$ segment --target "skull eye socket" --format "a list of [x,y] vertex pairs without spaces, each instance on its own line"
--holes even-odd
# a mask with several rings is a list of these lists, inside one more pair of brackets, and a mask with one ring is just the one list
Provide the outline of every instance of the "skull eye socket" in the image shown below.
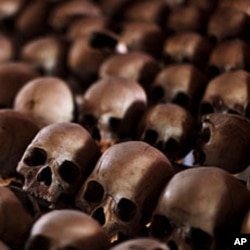
[[36,147],[30,150],[28,154],[24,159],[24,163],[28,165],[29,166],[35,166],[44,165],[46,163],[47,159],[47,155],[46,151],[40,148],[36,148]]
[[117,206],[116,213],[120,220],[125,221],[123,222],[127,222],[129,221],[135,216],[136,212],[136,205],[131,201],[125,198],[122,198],[119,202]]
[[172,227],[170,223],[169,219],[164,216],[160,215],[154,215],[151,226],[150,227],[150,231],[151,235],[155,237],[160,239],[165,237],[171,233],[172,229]]
[[209,65],[208,68],[208,73],[211,78],[213,78],[217,76],[221,73],[221,71],[217,66],[213,65]]
[[194,228],[192,227],[187,229],[184,236],[184,240],[189,244],[201,246],[205,245],[204,246],[209,244],[211,240],[211,236],[209,234],[198,228]]
[[70,184],[75,182],[79,177],[80,173],[78,166],[74,163],[66,160],[66,161],[63,162],[59,168],[59,173],[61,178],[66,182]]
[[200,113],[201,115],[205,115],[207,114],[214,113],[214,109],[212,105],[211,104],[207,102],[203,102],[202,104],[201,102]]
[[211,133],[209,128],[204,128],[201,132],[199,138],[203,143],[207,143],[210,139],[211,137]]
[[111,117],[109,120],[109,124],[111,129],[113,130],[117,130],[119,128],[121,121],[122,120],[115,117]]
[[189,102],[189,97],[183,92],[178,92],[172,100],[172,102],[183,107],[187,107]]
[[103,186],[99,183],[95,181],[91,181],[87,183],[87,188],[84,194],[84,199],[89,202],[94,203],[100,202],[103,199],[104,195],[104,190]]
[[90,114],[87,114],[83,116],[82,121],[82,125],[85,126],[93,126],[97,124],[97,120],[95,116]]
[[157,86],[153,88],[152,91],[152,98],[153,102],[157,102],[161,100],[164,96],[165,92],[164,94],[164,90],[161,86]]
[[158,137],[158,133],[156,131],[152,130],[150,130],[150,129],[146,131],[143,141],[147,142],[148,143],[151,145],[155,145],[156,141]]
[[50,247],[50,240],[46,237],[41,235],[37,235],[37,236],[32,237],[30,241],[27,242],[25,247],[26,249],[35,250],[40,250],[49,249]]

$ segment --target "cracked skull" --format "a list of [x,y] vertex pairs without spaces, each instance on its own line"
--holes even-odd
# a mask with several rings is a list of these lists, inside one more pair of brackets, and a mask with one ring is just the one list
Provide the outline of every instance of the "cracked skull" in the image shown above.
[[90,214],[93,218],[97,219],[107,232],[110,238],[114,236],[122,236],[129,237],[139,235],[149,221],[152,212],[156,204],[159,195],[166,183],[173,176],[173,169],[167,157],[163,155],[160,151],[146,143],[138,141],[131,141],[116,144],[112,146],[104,152],[93,171],[79,192],[76,198],[77,207]]
[[250,194],[243,184],[227,172],[221,169],[214,167],[200,167],[198,168],[193,168],[177,173],[166,186],[161,195],[157,206],[153,214],[150,230],[152,235],[164,242],[172,249],[181,250],[214,250],[227,249],[224,244],[230,244],[230,240],[239,232],[240,226],[244,215],[248,209],[250,200]]
[[57,123],[55,124],[49,125],[40,130],[28,147],[17,167],[17,171],[24,176],[25,180],[23,187],[24,190],[42,200],[48,202],[51,206],[62,203],[62,204],[70,202],[79,187],[91,171],[94,165],[96,160],[99,156],[99,151],[97,146],[88,132],[84,128],[77,124],[73,123]]

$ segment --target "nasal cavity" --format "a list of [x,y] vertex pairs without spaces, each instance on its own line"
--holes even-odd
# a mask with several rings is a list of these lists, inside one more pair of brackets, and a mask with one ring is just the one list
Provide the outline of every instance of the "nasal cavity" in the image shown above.
[[46,168],[43,168],[40,172],[37,177],[37,181],[41,183],[44,183],[46,186],[50,186],[52,182],[52,173],[50,168],[48,167],[44,167]]
[[105,224],[105,215],[102,207],[98,208],[93,214],[92,217],[100,223],[100,225],[104,226],[103,225]]

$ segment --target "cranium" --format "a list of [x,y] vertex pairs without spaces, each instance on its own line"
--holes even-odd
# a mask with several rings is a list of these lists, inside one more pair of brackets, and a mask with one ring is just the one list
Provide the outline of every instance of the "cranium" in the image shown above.
[[92,84],[83,95],[83,100],[82,109],[79,116],[80,122],[91,133],[92,137],[96,139],[100,145],[102,151],[106,149],[106,147],[115,143],[122,139],[127,139],[133,137],[133,130],[135,133],[135,127],[146,107],[147,98],[144,90],[137,82],[125,78],[115,77],[107,77]]
[[31,118],[41,127],[54,123],[61,122],[69,122],[73,121],[74,117],[75,107],[73,95],[69,87],[66,82],[57,77],[41,77],[30,81],[23,86],[16,95],[14,103],[14,108],[15,110],[27,115]]
[[201,94],[205,91],[207,80],[204,74],[197,68],[191,64],[186,63],[184,64],[170,65],[162,69],[156,76],[151,86],[150,95],[150,102],[157,103],[163,102],[164,103],[170,102],[175,103],[187,109],[192,112],[197,112],[197,107],[201,98]]
[[130,141],[116,144],[107,149],[102,155],[91,174],[78,193],[76,197],[76,206],[89,214],[100,222],[110,237],[116,236],[133,237],[140,235],[149,221],[149,219],[162,189],[166,183],[173,175],[173,169],[167,157],[158,150],[146,143],[138,141]]
[[211,48],[211,42],[207,38],[203,36],[198,33],[189,31],[191,32],[178,32],[166,38],[164,45],[163,52],[163,57],[166,63],[178,63],[189,62],[195,65],[199,68],[204,68],[208,59]]
[[194,152],[195,164],[203,166],[216,166],[226,170],[231,173],[238,173],[246,169],[250,162],[249,154],[250,138],[250,121],[246,118],[238,115],[230,114],[225,114],[216,113],[212,114],[209,114],[202,117],[202,126],[196,144],[194,148]]
[[249,99],[250,87],[250,76],[248,72],[243,70],[236,70],[236,71],[224,73],[212,79],[208,84],[205,91],[200,104],[200,114],[202,115],[215,112],[216,113],[235,113],[244,116],[249,117],[250,115]]
[[15,178],[18,182],[22,180],[16,171],[17,165],[27,147],[30,143],[37,133],[39,129],[37,125],[31,121],[28,117],[18,112],[14,111],[10,109],[0,109],[0,138],[1,142],[0,151],[0,174],[1,178],[11,180],[11,178]]
[[5,243],[12,249],[22,249],[25,242],[30,229],[36,218],[36,217],[40,215],[40,211],[35,200],[27,194],[16,188],[4,187],[0,186],[0,217],[1,221],[0,232],[0,239]]
[[15,97],[20,89],[29,81],[39,76],[38,72],[37,72],[29,65],[25,63],[19,62],[7,62],[0,65],[0,85],[1,89],[0,94],[0,107],[3,108],[12,108],[14,104],[14,101]]
[[167,243],[170,249],[183,250],[216,250],[227,249],[233,238],[239,233],[240,225],[244,215],[249,208],[250,194],[243,184],[224,170],[214,167],[200,167],[185,170],[176,174],[168,183],[162,193],[159,199],[158,204],[153,214],[151,228],[150,226],[151,235]]
[[62,1],[57,5],[55,7],[51,12],[49,20],[50,25],[52,26],[54,30],[66,30],[70,23],[78,18],[85,16],[100,16],[102,13],[101,9],[95,4],[90,1],[73,0],[68,2]]
[[111,248],[110,250],[171,250],[163,243],[162,243],[156,239],[150,238],[139,238],[135,239],[131,239],[123,242]]
[[237,39],[232,39],[221,42],[216,45],[213,49],[210,55],[210,57],[208,61],[208,68],[209,74],[213,77],[224,72],[234,71],[240,69],[244,70],[248,70],[250,65],[250,54],[248,48],[248,44],[242,40],[235,38]]
[[23,47],[20,54],[21,60],[26,62],[34,66],[40,72],[44,75],[61,76],[65,76],[66,66],[66,59],[67,47],[66,42],[58,37],[54,36],[47,36],[34,39],[27,43]]
[[234,8],[228,7],[218,7],[212,14],[210,18],[208,23],[207,34],[211,37],[218,41],[221,41],[225,39],[238,37],[245,38],[245,37],[248,32],[249,20],[249,16],[245,13],[241,11]]
[[[87,87],[97,80],[99,68],[104,60],[111,55],[117,53],[124,53],[127,51],[126,47],[124,43],[120,42],[119,37],[113,32],[104,29],[104,30],[95,31],[87,35],[78,37],[73,41],[71,46],[70,46],[67,60],[67,64],[71,73],[73,80],[75,77],[75,85],[81,85],[77,87],[79,90],[78,92],[82,91],[81,93],[85,91]],[[81,80],[79,84],[79,79]]]
[[232,0],[222,0],[218,2],[218,7],[229,7],[243,12],[247,14],[248,16],[250,13],[250,5],[248,0],[240,0],[236,1]]
[[176,33],[185,31],[200,32],[205,29],[208,17],[197,6],[189,4],[187,4],[172,10],[166,19],[166,29],[170,30],[172,32],[176,32]]
[[68,249],[81,250],[85,249],[92,250],[109,250],[109,242],[107,236],[99,224],[93,219],[87,215],[79,211],[72,210],[68,209],[63,209],[61,210],[55,210],[47,213],[42,216],[33,224],[29,237],[25,246],[25,250],[59,250]]
[[[122,41],[127,45],[128,51],[132,52],[134,51],[143,52],[154,57],[159,58],[161,54],[163,46],[164,40],[164,35],[162,31],[158,25],[154,23],[150,22],[146,22],[142,20],[136,20],[132,21],[124,21],[119,25],[115,28],[117,29]],[[143,5],[146,2],[138,2]],[[147,7],[142,7],[148,11]],[[155,1],[150,1],[153,2],[155,5]],[[138,17],[138,12],[137,15]]]
[[160,68],[159,64],[154,58],[147,54],[142,52],[130,52],[125,54],[118,54],[111,56],[105,60],[102,64],[99,69],[99,76],[103,78],[109,76],[123,77],[131,80],[136,81],[141,84],[146,92],[148,93],[149,87],[157,73],[159,72]]
[[195,124],[194,119],[188,111],[181,107],[174,104],[168,103],[166,104],[160,104],[153,106],[146,111],[141,121],[139,128],[139,139],[145,141],[154,146],[160,150],[167,155],[169,159],[175,161],[181,158],[190,150],[191,146],[191,139],[193,139],[194,133],[194,126]]
[[163,18],[167,13],[167,7],[164,1],[160,0],[145,0],[147,1],[139,2],[135,2],[131,1],[131,3],[125,11],[123,18],[126,20],[137,21],[141,21],[149,23],[154,23],[160,25],[162,24]]
[[97,146],[87,131],[81,126],[75,123],[55,123],[47,126],[41,129],[29,145],[23,155],[17,167],[17,171],[24,176],[25,180],[23,187],[24,190],[36,197],[41,201],[45,201],[50,207],[57,206],[62,206],[70,204],[74,198],[74,195],[80,187],[83,181],[87,178],[99,156],[99,151]]

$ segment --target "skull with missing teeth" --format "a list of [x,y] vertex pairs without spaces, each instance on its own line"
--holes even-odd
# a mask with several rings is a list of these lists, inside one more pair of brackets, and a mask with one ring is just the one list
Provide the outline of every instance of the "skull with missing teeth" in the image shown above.
[[127,237],[138,236],[144,230],[146,225],[149,221],[152,212],[155,206],[159,195],[164,186],[173,175],[173,169],[167,157],[163,155],[160,151],[146,143],[138,141],[129,141],[114,145],[105,151],[91,174],[80,190],[76,198],[76,205],[82,210],[86,212],[99,221],[103,226],[110,238],[121,235]]
[[71,198],[91,171],[99,154],[98,148],[94,141],[86,130],[78,124],[70,123],[57,123],[55,124],[49,125],[40,130],[28,147],[17,167],[17,171],[24,176],[25,180],[23,189],[37,197],[48,202],[52,206],[60,204],[60,206],[68,203]]

